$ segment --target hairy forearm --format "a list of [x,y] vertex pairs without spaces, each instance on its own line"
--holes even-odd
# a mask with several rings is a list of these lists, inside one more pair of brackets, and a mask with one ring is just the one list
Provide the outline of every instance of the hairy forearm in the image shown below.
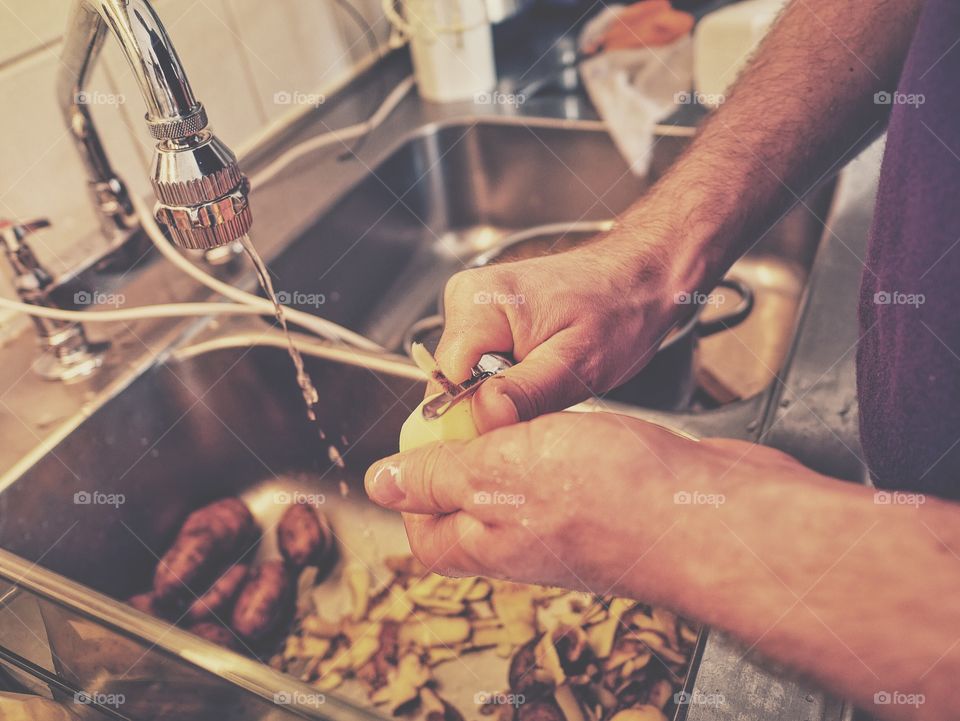
[[[882,718],[938,719],[953,718],[960,707],[960,690],[955,682],[960,668],[960,526],[960,507],[930,498],[899,497],[889,504],[877,503],[872,490],[820,476],[797,465],[772,478],[737,478],[736,468],[723,480],[703,484],[703,493],[713,493],[714,505],[663,503],[676,525],[650,555],[672,555],[661,559],[670,568],[657,583],[659,599],[712,626],[725,629],[744,642],[746,653],[757,653],[808,676]],[[891,695],[893,703],[873,704],[877,693]],[[650,581],[637,579],[640,588]]]
[[839,169],[855,151],[882,129],[890,106],[874,103],[875,92],[894,90],[915,28],[922,0],[793,0],[781,15],[727,99],[708,120],[689,149],[649,194],[623,215],[614,234],[627,243],[650,235],[650,224],[663,224],[658,235],[671,237],[671,265],[683,290],[706,289],[771,225],[819,181]]

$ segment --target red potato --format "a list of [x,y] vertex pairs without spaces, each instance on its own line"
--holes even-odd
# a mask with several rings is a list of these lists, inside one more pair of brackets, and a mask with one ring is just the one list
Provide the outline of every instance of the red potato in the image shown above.
[[245,564],[238,563],[225,571],[204,594],[191,603],[185,615],[185,621],[189,623],[198,623],[218,615],[227,610],[236,598],[248,575],[249,567]]
[[[326,516],[305,503],[297,503],[287,508],[278,525],[277,532],[279,549],[284,558],[292,565],[298,568],[308,565],[325,565],[333,550],[334,540],[332,531]],[[323,572],[329,569],[321,568]]]
[[156,607],[154,594],[150,592],[145,592],[132,596],[127,599],[126,603],[136,609],[151,616],[161,616]]
[[205,621],[189,626],[186,630],[196,635],[220,646],[227,648],[235,649],[240,646],[239,641],[229,628],[219,623],[210,621]]
[[273,630],[291,609],[294,598],[296,574],[280,560],[267,561],[253,569],[234,606],[231,619],[231,626],[240,636],[249,641],[254,642],[262,639]]
[[162,558],[155,571],[153,589],[158,602],[167,605],[185,600],[204,591],[222,570],[254,536],[256,525],[250,511],[243,502],[236,498],[227,498],[215,502],[190,514],[184,523],[173,545]]

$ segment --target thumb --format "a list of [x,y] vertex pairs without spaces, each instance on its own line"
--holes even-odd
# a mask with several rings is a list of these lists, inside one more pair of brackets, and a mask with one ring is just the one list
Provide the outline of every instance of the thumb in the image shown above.
[[463,311],[453,314],[448,313],[444,331],[435,354],[436,363],[453,382],[461,383],[471,376],[471,370],[483,354],[492,351],[511,351],[514,342],[509,322],[503,314],[496,310],[481,306],[481,310],[468,317]]
[[458,455],[466,452],[466,444],[459,442],[441,443],[437,442],[380,460],[372,465],[366,472],[364,483],[369,498],[379,505],[398,511],[419,514],[442,514],[455,512],[465,507],[469,493],[470,465]]
[[531,419],[546,413],[562,410],[589,397],[592,393],[587,383],[579,378],[572,365],[567,363],[551,347],[557,344],[548,342],[531,351],[522,361],[482,385],[472,399],[472,408],[475,424],[481,434],[500,427]]

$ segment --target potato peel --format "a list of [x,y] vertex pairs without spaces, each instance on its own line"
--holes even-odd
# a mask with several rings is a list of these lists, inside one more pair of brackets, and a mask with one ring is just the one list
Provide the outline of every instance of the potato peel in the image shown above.
[[[390,714],[416,713],[423,721],[455,721],[463,716],[444,699],[431,670],[471,652],[511,659],[510,693],[525,695],[525,719],[517,718],[514,708],[492,707],[498,721],[608,721],[629,711],[620,721],[662,721],[659,709],[669,702],[692,652],[696,634],[686,622],[667,612],[653,611],[628,599],[608,598],[483,578],[451,579],[431,573],[412,557],[392,557],[385,562],[393,577],[375,588],[368,570],[361,566],[344,570],[342,581],[351,589],[351,604],[335,624],[320,617],[318,608],[300,622],[300,641],[287,640],[286,661],[297,658],[311,648],[326,655],[315,664],[299,665],[318,689],[332,690],[347,682],[362,684],[372,703]],[[668,665],[672,680],[648,676],[647,666],[655,655]],[[517,666],[517,658],[527,652],[525,665]]]

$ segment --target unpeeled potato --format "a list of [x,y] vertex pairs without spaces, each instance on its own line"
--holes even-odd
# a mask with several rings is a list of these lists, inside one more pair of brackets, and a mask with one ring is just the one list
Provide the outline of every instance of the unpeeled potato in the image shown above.
[[468,440],[475,438],[479,435],[473,419],[470,398],[465,399],[450,408],[439,417],[429,420],[423,417],[422,410],[424,405],[441,394],[436,394],[425,399],[411,414],[402,426],[399,439],[399,449],[401,453],[437,441]]

